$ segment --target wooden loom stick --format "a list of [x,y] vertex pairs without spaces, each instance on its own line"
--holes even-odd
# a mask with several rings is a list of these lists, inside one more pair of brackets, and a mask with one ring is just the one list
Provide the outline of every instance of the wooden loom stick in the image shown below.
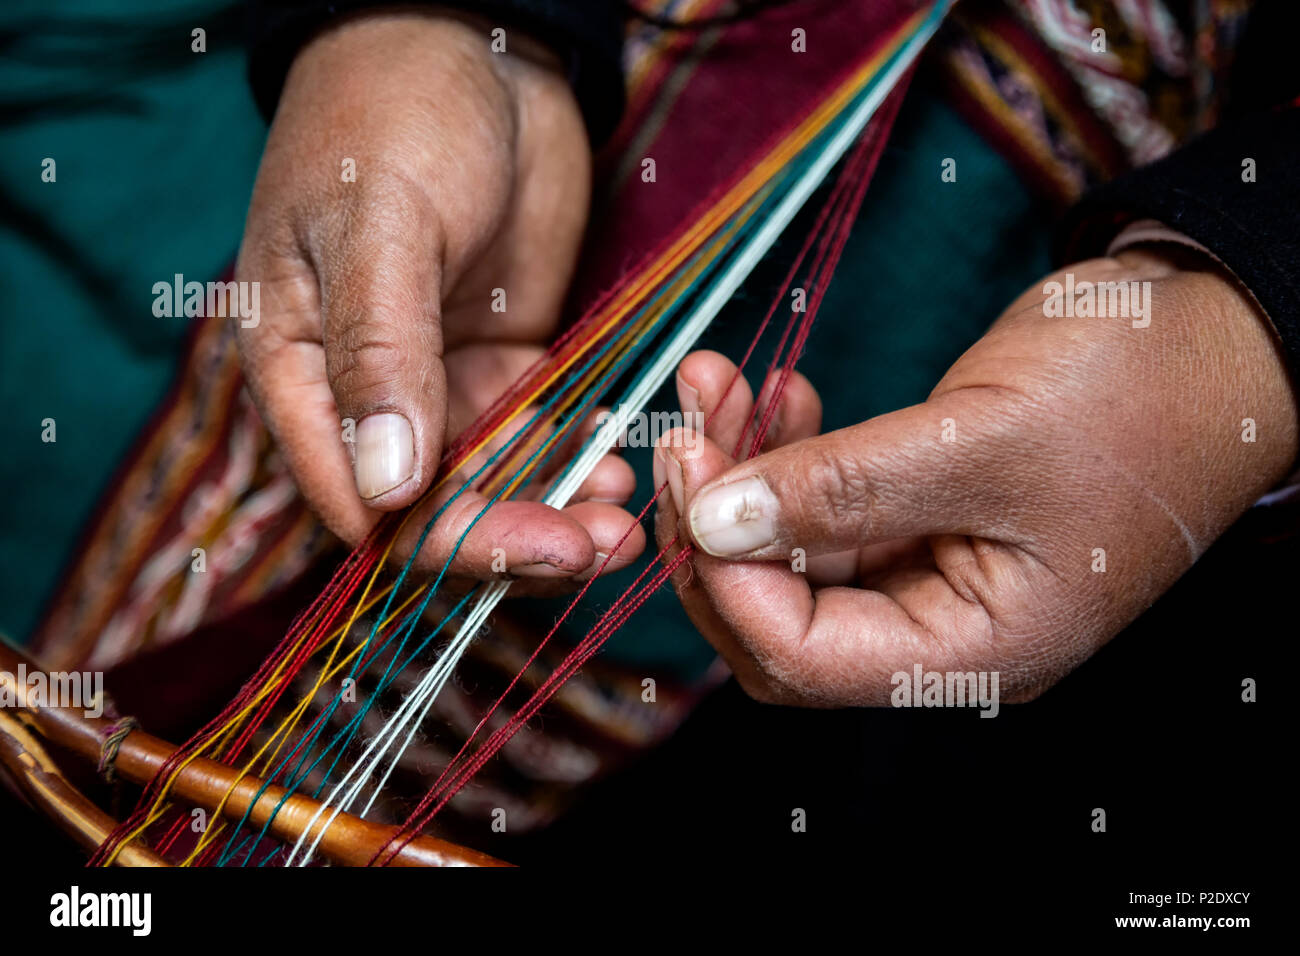
[[[99,762],[102,742],[113,723],[101,717],[86,717],[79,708],[50,706],[31,699],[29,688],[15,679],[20,667],[33,674],[42,669],[22,651],[0,639],[0,681],[18,703],[0,714],[0,761],[9,769],[21,791],[81,844],[93,850],[117,825],[65,779],[27,728],[36,730],[48,741],[82,758]],[[211,760],[199,758],[183,769],[171,784],[173,796],[211,811],[234,786],[222,812],[229,820],[240,821],[263,781]],[[364,866],[399,830],[341,813],[321,836],[319,851],[328,858],[343,865]],[[176,747],[139,729],[131,731],[120,744],[113,768],[120,777],[142,785],[150,781]],[[420,836],[392,863],[399,866],[509,866],[489,855],[432,837]],[[268,832],[284,842],[297,840],[320,806],[316,800],[296,794],[286,798]],[[260,825],[270,816],[286,793],[282,787],[268,786],[249,814],[249,820]],[[124,848],[118,862],[124,865],[167,865],[138,841]]]
[[[18,790],[31,804],[49,817],[83,849],[92,852],[109,836],[116,826],[116,821],[97,807],[67,780],[32,732],[13,714],[0,709],[0,761]],[[123,849],[116,862],[118,866],[167,867],[168,863],[146,847],[133,843]]]

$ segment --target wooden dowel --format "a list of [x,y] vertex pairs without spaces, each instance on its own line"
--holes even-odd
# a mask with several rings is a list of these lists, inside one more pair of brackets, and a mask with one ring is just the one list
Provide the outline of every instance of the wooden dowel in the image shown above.
[[[19,686],[15,676],[22,664],[30,674],[41,669],[22,651],[0,639],[0,680],[10,686],[20,709],[47,740],[98,765],[102,741],[111,724],[102,717],[88,717],[76,708],[46,706],[29,698],[29,687]],[[170,792],[176,798],[212,812],[234,786],[221,812],[229,820],[240,821],[262,785],[262,781],[212,760],[196,758],[175,776]],[[365,866],[399,829],[395,827],[373,823],[347,813],[340,813],[324,832],[317,850],[327,858],[344,865]],[[389,864],[399,866],[505,866],[509,865],[486,854],[423,834],[410,841]],[[137,728],[121,742],[114,765],[117,775],[141,785],[151,780],[176,747]],[[321,804],[310,797],[294,794],[286,798],[267,831],[282,842],[296,842]],[[268,786],[247,816],[251,823],[259,827],[269,819],[286,792],[282,787]],[[329,813],[319,818],[309,838],[313,840]]]

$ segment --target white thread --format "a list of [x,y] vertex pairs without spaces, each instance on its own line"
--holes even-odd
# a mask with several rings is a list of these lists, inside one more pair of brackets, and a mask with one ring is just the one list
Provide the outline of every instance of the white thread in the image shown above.
[[[633,416],[638,415],[767,252],[861,132],[937,28],[943,17],[933,17],[901,48],[898,57],[883,74],[750,240],[745,244],[689,318],[679,328],[656,362],[639,377],[631,393],[595,434],[559,482],[542,498],[542,503],[562,509],[625,430]],[[509,589],[509,581],[494,583],[484,592],[457,634],[423,678],[312,817],[295,844],[286,865],[291,867],[307,836],[350,778],[363,766],[367,768],[332,813],[297,865],[307,866],[330,824],[357,798],[364,783],[418,707],[420,712],[360,816],[367,813],[417,732],[476,631]],[[389,742],[371,758],[371,754],[387,736]],[[951,0],[943,0],[942,7],[951,6]]]

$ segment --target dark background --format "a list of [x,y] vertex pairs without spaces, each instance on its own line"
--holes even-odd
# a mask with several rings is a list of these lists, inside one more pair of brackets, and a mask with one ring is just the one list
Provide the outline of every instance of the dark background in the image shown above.
[[[1247,915],[1261,928],[1263,909],[1280,901],[1277,875],[1293,844],[1286,802],[1294,754],[1285,731],[1295,575],[1300,549],[1295,538],[1260,542],[1248,517],[1224,537],[1143,617],[1065,680],[1032,704],[1004,705],[996,720],[952,709],[812,711],[758,705],[730,683],[700,707],[667,745],[597,787],[557,825],[531,837],[486,836],[477,847],[536,872],[563,871],[565,880],[523,880],[559,905],[574,892],[618,895],[626,887],[628,914],[665,907],[636,893],[644,880],[700,903],[696,888],[724,895],[757,879],[765,889],[798,895],[823,886],[860,893],[861,916],[874,924],[906,926],[919,917],[945,926],[974,907],[990,927],[1112,931],[1115,915]],[[7,859],[23,861],[20,894],[47,915],[49,894],[79,885],[156,889],[155,923],[182,931],[190,894],[214,894],[223,904],[278,907],[335,894],[380,905],[419,901],[434,878],[440,895],[449,888],[445,877],[316,872],[297,877],[87,872],[81,855],[43,821],[0,797]],[[1129,892],[1251,891],[1250,904],[1203,909],[1128,905]],[[504,888],[457,879],[453,891],[489,900]],[[1241,702],[1241,680],[1256,677],[1259,702]],[[807,811],[807,833],[791,832],[791,810]],[[1090,829],[1094,807],[1106,809],[1107,832]]]

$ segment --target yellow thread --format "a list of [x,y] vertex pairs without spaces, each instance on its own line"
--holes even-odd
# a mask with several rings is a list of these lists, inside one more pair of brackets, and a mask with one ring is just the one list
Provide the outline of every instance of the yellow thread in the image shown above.
[[[281,739],[281,746],[321,686],[366,647],[366,641],[335,665],[338,650],[361,614],[393,587],[382,590],[372,602],[367,600],[399,537],[420,505],[426,502],[510,423],[520,410],[528,407],[625,317],[657,279],[674,271],[714,232],[771,180],[772,176],[815,137],[875,73],[880,65],[899,47],[926,13],[924,9],[913,15],[895,37],[868,60],[746,174],[729,191],[601,311],[608,317],[593,335],[526,397],[516,400],[513,412],[477,443],[408,510],[392,534],[346,624],[336,631],[330,654],[312,688],[241,771],[216,808],[218,816],[236,787],[274,740]],[[306,628],[252,700],[225,724],[220,734],[197,748],[169,774],[145,822],[131,832],[104,861],[111,866],[123,846],[129,844],[162,815],[164,802],[178,774],[219,740],[229,741],[235,730],[278,685],[287,663],[294,658],[310,630]],[[616,350],[624,355],[633,335],[644,333],[644,322],[636,322],[622,333],[626,341]],[[427,587],[426,583],[379,626],[384,627]],[[189,863],[212,838],[207,833],[185,862]],[[510,486],[516,489],[523,476],[517,476]],[[559,431],[547,441],[555,441]]]

